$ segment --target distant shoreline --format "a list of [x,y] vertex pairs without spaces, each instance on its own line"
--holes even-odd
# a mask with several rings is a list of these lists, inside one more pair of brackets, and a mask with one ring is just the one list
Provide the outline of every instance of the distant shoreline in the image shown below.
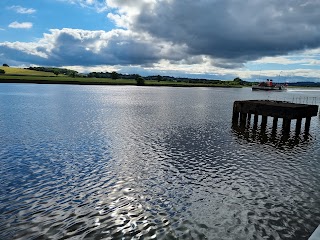
[[[137,86],[135,79],[118,79],[116,80],[100,78],[78,78],[47,76],[22,76],[18,78],[18,76],[0,75],[0,83],[16,83],[39,84],[53,84],[76,85],[86,85],[119,86]],[[181,82],[177,82],[161,81],[161,82],[149,80],[145,80],[145,84],[141,86],[162,87],[198,87],[221,88],[236,88],[251,87],[249,86],[236,85],[222,84],[191,83]],[[320,89],[320,86],[302,86],[296,85],[290,86],[289,84],[288,89]]]
[[40,84],[60,84],[79,85],[136,85],[134,84],[115,83],[113,83],[113,84],[105,82],[91,82],[79,81],[73,80],[75,81],[65,80],[61,80],[63,81],[57,80],[33,80],[15,79],[1,79],[0,77],[0,83],[21,83]]
[[[17,78],[2,78],[0,75],[0,83],[19,83],[42,84],[55,84],[78,85],[113,85],[120,86],[118,85],[137,86],[136,81],[132,79],[130,80],[116,79],[118,80],[103,79],[93,78],[77,78],[73,79],[71,78],[55,80],[54,77],[48,77],[51,79],[35,79],[41,77],[34,77],[34,79],[30,79],[31,76],[27,76],[29,79]],[[179,82],[161,82],[146,80],[143,86],[166,87],[210,87],[233,88],[243,88],[239,85],[215,84],[191,83]],[[42,78],[48,78],[47,76]]]
[[[123,74],[115,72],[94,72],[87,74],[80,74],[73,70],[61,68],[49,67],[38,67],[20,68],[5,66],[0,67],[0,83],[22,83],[45,84],[58,84],[81,85],[138,85],[135,79],[142,78],[143,84],[138,84],[141,86],[151,86],[184,87],[209,87],[232,88],[250,87],[259,83],[257,82],[248,82],[243,80],[238,77],[232,80],[204,79],[180,77],[164,76],[156,75],[158,76],[150,76],[142,77],[136,74]],[[320,82],[296,82],[294,83],[288,83],[288,88],[304,88],[309,89],[320,88]]]

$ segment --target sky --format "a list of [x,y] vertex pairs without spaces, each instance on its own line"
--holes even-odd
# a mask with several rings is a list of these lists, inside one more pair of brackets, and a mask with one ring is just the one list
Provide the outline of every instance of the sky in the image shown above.
[[0,0],[0,64],[5,63],[13,67],[48,66],[72,69],[82,73],[114,71],[125,74],[157,75],[228,80],[238,77],[247,81],[261,81],[267,78],[282,82],[312,81],[320,83],[320,0],[196,0],[43,0]]

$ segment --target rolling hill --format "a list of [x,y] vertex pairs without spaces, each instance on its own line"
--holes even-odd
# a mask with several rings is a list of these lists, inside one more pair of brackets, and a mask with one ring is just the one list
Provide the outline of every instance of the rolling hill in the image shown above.
[[51,72],[44,72],[31,70],[20,68],[8,67],[0,66],[0,69],[2,69],[4,70],[6,75],[18,75],[41,76],[55,76],[55,74]]

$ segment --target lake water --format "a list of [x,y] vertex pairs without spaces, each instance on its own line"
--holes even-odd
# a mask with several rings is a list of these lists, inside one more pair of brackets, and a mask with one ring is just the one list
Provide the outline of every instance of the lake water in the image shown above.
[[285,92],[253,92],[249,89],[146,87],[124,86],[86,86],[19,84],[0,84],[0,239],[218,239],[307,239],[320,223],[320,117],[312,117],[310,135],[292,136],[283,140],[280,130],[276,137],[270,138],[268,130],[263,134],[255,133],[249,128],[243,132],[233,129],[231,124],[233,101],[251,99],[281,100],[319,104],[320,91],[298,89]]

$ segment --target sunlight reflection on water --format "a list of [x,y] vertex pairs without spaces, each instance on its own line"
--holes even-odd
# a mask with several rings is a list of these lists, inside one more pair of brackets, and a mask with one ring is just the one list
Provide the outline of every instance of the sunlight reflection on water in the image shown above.
[[[251,128],[243,132],[232,128],[231,121],[233,101],[245,99],[271,99],[300,97],[299,92],[277,93],[254,93],[249,89],[173,88],[36,85],[3,84],[0,92],[24,92],[25,94],[0,94],[0,110],[4,113],[0,119],[0,165],[0,239],[73,239],[129,238],[186,239],[306,239],[320,222],[320,164],[320,144],[317,138],[320,132],[320,117],[313,117],[309,139],[290,137],[285,143],[278,134],[272,139],[263,135],[253,135]],[[310,98],[315,97],[313,92],[308,92]]]

